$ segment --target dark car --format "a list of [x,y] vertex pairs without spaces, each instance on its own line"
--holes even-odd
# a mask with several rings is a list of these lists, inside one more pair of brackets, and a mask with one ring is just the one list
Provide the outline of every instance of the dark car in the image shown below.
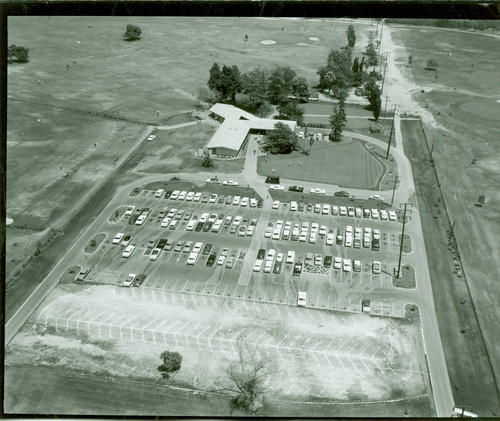
[[128,223],[132,225],[135,224],[135,223],[139,216],[139,214],[132,214],[129,219]]
[[176,244],[175,249],[174,247],[174,252],[181,252],[184,245],[184,241],[178,241]]
[[203,195],[201,199],[201,203],[208,203],[209,197],[207,195]]
[[257,206],[258,208],[262,208],[263,206],[263,202],[262,200],[258,200]]
[[339,191],[334,193],[334,196],[339,197],[348,197],[350,196],[348,192],[343,191]]
[[298,210],[300,211],[304,211],[304,205],[303,203],[299,203],[298,206]]
[[224,196],[220,195],[222,196],[219,196],[218,201],[218,203],[224,203]]
[[174,241],[169,239],[164,247],[165,250],[168,251],[172,250],[172,249],[174,245]]
[[337,235],[336,240],[336,244],[338,245],[342,245],[343,243],[343,234],[339,232]]
[[208,232],[211,228],[213,224],[212,222],[206,221],[203,225],[202,231],[204,232]]
[[175,176],[173,177],[171,177],[170,180],[175,181],[180,181],[181,179],[179,177]]
[[231,196],[226,196],[225,200],[225,204],[232,204],[232,201],[233,197]]
[[293,271],[293,275],[295,276],[299,276],[301,274],[302,270],[302,263],[296,263],[294,266]]
[[290,191],[297,192],[302,192],[304,191],[304,187],[298,186],[297,186],[293,185],[295,186],[290,186],[288,190]]
[[207,243],[204,247],[202,251],[202,254],[205,255],[209,255],[212,250],[213,246],[213,244]]
[[158,241],[157,248],[162,249],[164,248],[167,243],[168,239],[162,238]]
[[211,254],[208,258],[207,263],[206,261],[206,266],[208,267],[212,267],[214,264],[216,259],[216,255],[215,254]]
[[277,177],[268,176],[265,181],[265,183],[270,184],[280,184],[280,179],[281,178]]
[[265,251],[266,253],[265,249],[260,249],[258,250],[257,259],[263,260],[265,256]]
[[133,285],[135,287],[140,287],[146,278],[146,275],[144,274],[139,274],[136,278]]
[[173,191],[171,190],[169,190],[165,192],[164,197],[165,199],[169,199]]
[[332,265],[332,256],[327,255],[325,256],[324,257],[323,266],[326,267],[331,267]]
[[277,274],[281,273],[282,263],[283,262],[276,262],[274,266],[273,272],[276,274]]
[[378,239],[373,239],[372,244],[372,250],[377,251],[381,250],[380,249],[380,240]]
[[199,231],[197,232],[201,231],[204,224],[203,222],[199,222],[196,224],[195,231]]
[[310,211],[311,211],[313,207],[312,204],[307,204],[307,210]]

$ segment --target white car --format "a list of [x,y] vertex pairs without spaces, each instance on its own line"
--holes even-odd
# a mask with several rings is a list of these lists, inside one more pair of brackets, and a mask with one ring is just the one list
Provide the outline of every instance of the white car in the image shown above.
[[397,215],[395,211],[391,210],[388,211],[389,219],[389,220],[393,221],[397,221]]
[[198,253],[194,252],[191,252],[189,256],[186,264],[189,265],[193,265],[195,264],[198,257]]
[[203,243],[201,242],[196,242],[192,250],[192,253],[200,253],[203,246]]
[[330,212],[330,205],[328,204],[323,204],[322,210],[322,214],[324,214],[328,215]]
[[266,259],[267,260],[273,260],[276,254],[276,250],[274,249],[269,249],[268,252]]
[[294,263],[295,255],[295,251],[291,250],[287,252],[286,263],[288,264],[292,264]]
[[156,261],[161,252],[161,249],[157,248],[154,248],[151,252],[149,258],[149,260],[154,261]]
[[157,137],[154,135],[149,135],[147,138],[148,141],[152,141]]
[[333,215],[337,215],[339,210],[338,206],[332,206],[331,210],[332,214]]
[[197,223],[197,220],[193,220],[195,219],[191,220],[190,221],[187,226],[186,229],[188,231],[193,231]]
[[250,226],[247,228],[246,235],[247,236],[252,236],[254,234],[255,230],[255,226]]
[[239,226],[242,221],[242,216],[238,216],[240,215],[236,216],[235,217],[233,223],[237,226]]
[[223,185],[237,186],[239,183],[237,181],[229,180],[225,180],[224,182],[223,180]]
[[327,226],[323,225],[320,227],[319,234],[320,235],[326,235],[327,233]]
[[376,229],[373,229],[373,239],[380,239],[380,230]]
[[334,262],[334,269],[339,269],[339,271],[342,267],[342,258],[340,257],[335,257]]
[[372,268],[374,274],[378,274],[381,273],[381,262],[379,261],[373,261]]
[[133,283],[137,275],[132,273],[131,272],[125,280],[124,279],[123,286],[126,287],[130,287]]
[[340,206],[339,211],[340,215],[343,216],[347,216],[347,207],[343,206]]
[[271,260],[266,260],[264,268],[264,272],[266,273],[270,273],[272,269],[273,263],[273,261]]
[[361,261],[359,260],[354,260],[353,265],[353,270],[356,272],[360,272],[362,267],[361,265]]
[[323,189],[319,188],[314,188],[310,190],[311,195],[312,194],[325,195],[326,193],[327,192]]
[[172,209],[168,212],[167,217],[172,218],[174,217],[178,210],[174,208]]
[[164,189],[158,189],[155,193],[155,197],[157,198],[161,198],[165,191]]
[[276,257],[276,261],[278,262],[282,262],[283,260],[284,254],[280,252],[281,253],[277,253]]
[[343,271],[348,272],[350,272],[352,269],[352,264],[351,259],[343,259]]
[[193,200],[193,201],[198,202],[201,200],[202,194],[201,192],[196,192],[198,193],[195,193]]
[[262,268],[262,263],[263,263],[262,259],[257,259],[255,263],[253,269],[254,272],[259,272]]
[[304,242],[307,241],[307,237],[308,235],[307,231],[302,231],[300,234],[299,240],[300,242]]
[[135,209],[135,206],[131,206],[127,207],[124,215],[132,215]]
[[161,225],[161,227],[165,228],[168,227],[171,221],[171,218],[167,217],[166,217],[162,220]]
[[216,202],[218,198],[218,194],[212,193],[214,194],[211,194],[209,199],[209,203],[216,203]]
[[293,201],[291,202],[290,203],[290,211],[296,211],[298,210],[298,206],[297,202]]
[[173,191],[170,197],[170,199],[174,199],[173,200],[177,199],[180,193],[180,191],[178,190],[174,190],[176,191]]
[[193,201],[195,193],[196,192],[191,191],[187,193],[186,197],[186,201]]
[[316,232],[312,231],[309,238],[309,243],[311,243],[315,244],[317,241],[317,236]]
[[142,214],[141,214],[135,222],[135,225],[141,225],[143,224],[147,217],[146,215]]
[[328,233],[327,236],[326,241],[326,245],[334,245],[335,240],[334,235],[333,233]]
[[250,207],[257,207],[258,202],[257,199],[254,198],[250,198]]
[[281,235],[281,230],[277,230],[275,229],[272,234],[272,237],[270,237],[274,240],[279,240]]
[[280,201],[278,200],[276,200],[273,202],[272,209],[279,209],[280,203]]
[[371,199],[384,201],[384,198],[382,196],[378,195],[372,195],[368,198]]
[[224,262],[226,258],[226,256],[222,255],[220,255],[217,261],[217,265],[222,265]]
[[240,201],[241,197],[239,196],[234,196],[232,204],[236,206],[240,204]]
[[179,193],[178,200],[185,200],[185,199],[187,195],[187,191],[182,191]]
[[244,207],[248,206],[249,200],[249,198],[247,197],[243,197],[240,202],[240,206]]
[[210,214],[208,220],[208,222],[210,222],[214,223],[217,219],[218,216],[215,212],[214,214]]
[[208,218],[211,215],[208,213],[202,213],[202,214],[199,219],[199,222],[203,222],[202,223],[206,222]]
[[271,238],[271,237],[273,233],[273,228],[271,227],[267,227],[264,235],[266,239],[267,238]]
[[356,208],[355,211],[355,215],[357,218],[361,218],[363,216],[363,212],[361,208]]
[[117,233],[112,241],[113,244],[120,244],[120,243],[124,236],[124,233]]
[[283,186],[278,184],[274,184],[269,186],[269,190],[283,191],[286,188]]
[[378,219],[379,217],[379,213],[378,209],[371,209],[372,218],[374,219]]
[[317,213],[321,213],[322,208],[321,205],[322,204],[315,204],[314,207],[314,212]]
[[131,245],[128,245],[125,249],[122,254],[122,257],[129,258],[132,254],[135,249],[135,246]]
[[212,178],[210,178],[206,180],[206,183],[213,184],[218,184],[219,182],[218,178],[216,177]]
[[388,212],[385,210],[380,210],[380,219],[383,220],[388,220]]
[[306,306],[307,294],[307,292],[301,291],[299,291],[298,294],[298,298],[297,305],[300,306]]

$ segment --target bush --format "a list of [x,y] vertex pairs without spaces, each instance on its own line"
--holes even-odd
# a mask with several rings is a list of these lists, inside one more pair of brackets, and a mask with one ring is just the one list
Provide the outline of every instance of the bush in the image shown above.
[[142,32],[142,29],[137,26],[130,24],[129,24],[126,31],[123,35],[124,40],[127,41],[133,41],[140,40]]

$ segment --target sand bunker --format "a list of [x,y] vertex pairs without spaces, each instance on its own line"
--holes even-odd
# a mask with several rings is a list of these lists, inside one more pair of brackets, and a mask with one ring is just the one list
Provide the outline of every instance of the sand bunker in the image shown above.
[[309,37],[309,40],[314,41],[319,41],[319,38],[317,37]]
[[306,46],[310,45],[306,43],[301,43],[303,42],[296,44],[299,46]]
[[277,43],[277,41],[273,40],[264,40],[260,42],[261,44],[266,45],[273,45]]

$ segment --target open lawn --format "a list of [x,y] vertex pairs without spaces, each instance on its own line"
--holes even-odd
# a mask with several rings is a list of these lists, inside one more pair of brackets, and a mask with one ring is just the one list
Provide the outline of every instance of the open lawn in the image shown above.
[[[170,384],[208,391],[216,390],[224,380],[224,370],[237,354],[237,340],[242,339],[247,346],[254,347],[270,361],[273,373],[266,381],[269,388],[268,398],[275,400],[315,400],[320,402],[385,401],[394,399],[425,398],[431,393],[418,325],[400,319],[374,318],[361,314],[328,312],[287,306],[173,292],[160,293],[149,288],[131,288],[66,284],[56,288],[6,348],[6,363],[13,365],[31,365],[37,355],[37,365],[51,367],[61,370],[151,382],[158,381],[159,354],[166,349],[179,351],[183,357],[182,369],[171,377]],[[186,408],[184,415],[198,415]],[[226,415],[226,409],[221,407],[218,415]],[[144,415],[153,413],[145,410]]]
[[313,145],[312,154],[306,155],[295,151],[289,155],[269,156],[259,156],[258,161],[258,173],[262,175],[274,175],[284,178],[333,184],[345,187],[368,189],[377,189],[386,167],[366,149],[362,142],[346,140],[338,144],[322,142],[317,142]]
[[[443,306],[436,302],[438,317],[445,327],[442,332],[445,349],[460,348],[469,351],[459,354],[449,353],[447,360],[456,402],[473,406],[481,416],[500,415],[500,393],[498,386],[500,375],[500,345],[497,334],[500,329],[500,311],[497,304],[500,300],[497,275],[500,264],[500,248],[498,240],[500,233],[500,194],[498,187],[500,160],[498,149],[500,145],[500,87],[497,82],[500,57],[497,38],[473,33],[412,28],[395,31],[395,41],[405,45],[407,53],[413,55],[412,76],[424,89],[425,93],[419,93],[415,98],[432,113],[439,128],[425,126],[429,144],[435,142],[433,156],[441,187],[451,220],[455,222],[455,235],[474,307],[440,316],[438,310],[448,308],[450,302],[458,303],[469,294],[463,278],[453,281],[461,286],[441,285],[448,291]],[[457,329],[466,326],[465,332],[478,346],[445,346],[454,341],[455,332],[448,332],[450,325]],[[496,377],[496,386],[490,373],[479,374],[488,367],[486,351],[480,346],[480,328],[488,349],[491,367]],[[425,71],[425,63],[432,58],[438,61],[438,72]],[[465,361],[481,361],[483,365],[475,370],[467,363],[471,373],[464,372]],[[421,130],[410,122],[402,122],[416,137]],[[483,207],[474,206],[481,194],[487,199]],[[426,152],[422,145],[423,151],[411,152],[422,158]],[[481,379],[489,387],[481,387],[474,379]],[[443,231],[439,241],[446,242],[446,233]],[[397,61],[404,63],[408,57],[398,57]],[[450,230],[446,221],[443,230]],[[474,321],[476,311],[479,325]],[[427,251],[428,256],[436,255]],[[435,293],[435,297],[443,296]]]

